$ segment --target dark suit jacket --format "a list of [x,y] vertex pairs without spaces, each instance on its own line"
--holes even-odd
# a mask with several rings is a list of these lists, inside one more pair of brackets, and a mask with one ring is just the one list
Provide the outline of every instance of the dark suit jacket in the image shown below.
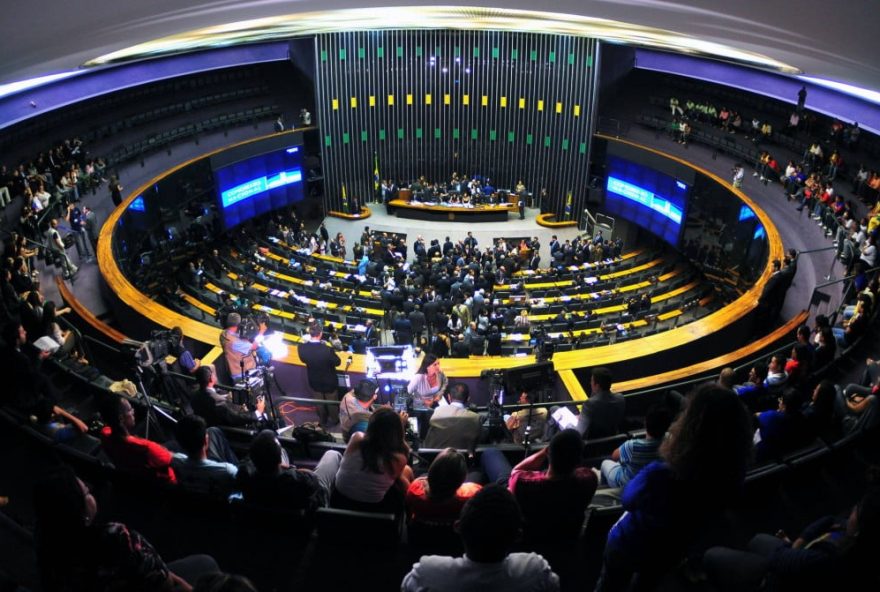
[[309,341],[298,345],[298,352],[300,359],[306,364],[309,386],[316,391],[322,393],[335,392],[337,388],[336,368],[341,362],[334,349],[324,342],[315,342]]
[[452,447],[460,449],[473,449],[478,444],[481,430],[481,422],[478,414],[466,409],[462,409],[455,405],[451,405],[436,408],[430,420],[430,427],[423,445],[428,448],[441,448]]
[[209,426],[243,426],[251,423],[256,420],[254,415],[241,409],[237,409],[230,404],[216,401],[211,393],[204,389],[200,389],[189,399],[194,414],[201,416]]

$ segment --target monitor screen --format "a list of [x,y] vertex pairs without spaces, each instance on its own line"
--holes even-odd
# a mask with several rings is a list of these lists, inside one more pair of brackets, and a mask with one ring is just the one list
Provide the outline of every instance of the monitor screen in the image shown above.
[[292,204],[304,198],[304,173],[302,165],[302,150],[300,146],[291,146],[286,148],[256,155],[216,169],[214,172],[220,217],[226,230],[236,226],[255,216]]
[[621,216],[658,236],[674,246],[678,245],[687,201],[691,186],[676,178],[640,164],[615,156],[608,156],[605,209],[609,214]]

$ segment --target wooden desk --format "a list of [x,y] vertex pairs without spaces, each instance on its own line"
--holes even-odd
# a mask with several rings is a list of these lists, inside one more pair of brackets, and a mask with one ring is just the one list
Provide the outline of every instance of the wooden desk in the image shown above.
[[483,222],[498,221],[504,221],[508,219],[508,213],[517,209],[512,204],[484,205],[470,207],[449,205],[435,205],[419,202],[409,202],[399,199],[390,201],[388,205],[389,213],[393,212],[399,218],[435,221]]

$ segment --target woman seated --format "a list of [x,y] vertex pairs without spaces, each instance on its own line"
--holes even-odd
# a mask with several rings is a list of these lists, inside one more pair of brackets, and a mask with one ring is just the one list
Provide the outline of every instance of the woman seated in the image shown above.
[[331,499],[331,507],[351,510],[399,513],[402,509],[403,496],[414,477],[412,470],[407,464],[410,450],[404,439],[404,425],[408,419],[404,412],[399,415],[389,408],[383,406],[371,415],[366,432],[357,432],[352,435],[344,454],[336,476],[335,487]]
[[476,483],[465,482],[467,471],[466,459],[462,453],[453,448],[445,448],[432,462],[427,475],[414,480],[407,491],[405,499],[409,521],[435,526],[452,526],[457,519],[465,502],[478,492],[482,486]]

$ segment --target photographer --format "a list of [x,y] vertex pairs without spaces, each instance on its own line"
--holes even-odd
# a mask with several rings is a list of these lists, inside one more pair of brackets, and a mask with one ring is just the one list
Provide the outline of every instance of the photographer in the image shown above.
[[221,333],[220,342],[231,377],[235,381],[240,380],[249,370],[256,368],[256,359],[254,355],[257,345],[239,336],[239,327],[242,320],[240,314],[233,312],[226,317],[226,329]]
[[216,376],[212,368],[208,365],[203,365],[195,373],[199,388],[190,400],[193,412],[203,418],[209,426],[229,426],[233,427],[250,425],[268,419],[265,410],[265,399],[261,396],[257,397],[254,411],[249,411],[245,405],[237,405],[232,402],[232,395],[227,393],[218,393],[215,388],[216,384]]

